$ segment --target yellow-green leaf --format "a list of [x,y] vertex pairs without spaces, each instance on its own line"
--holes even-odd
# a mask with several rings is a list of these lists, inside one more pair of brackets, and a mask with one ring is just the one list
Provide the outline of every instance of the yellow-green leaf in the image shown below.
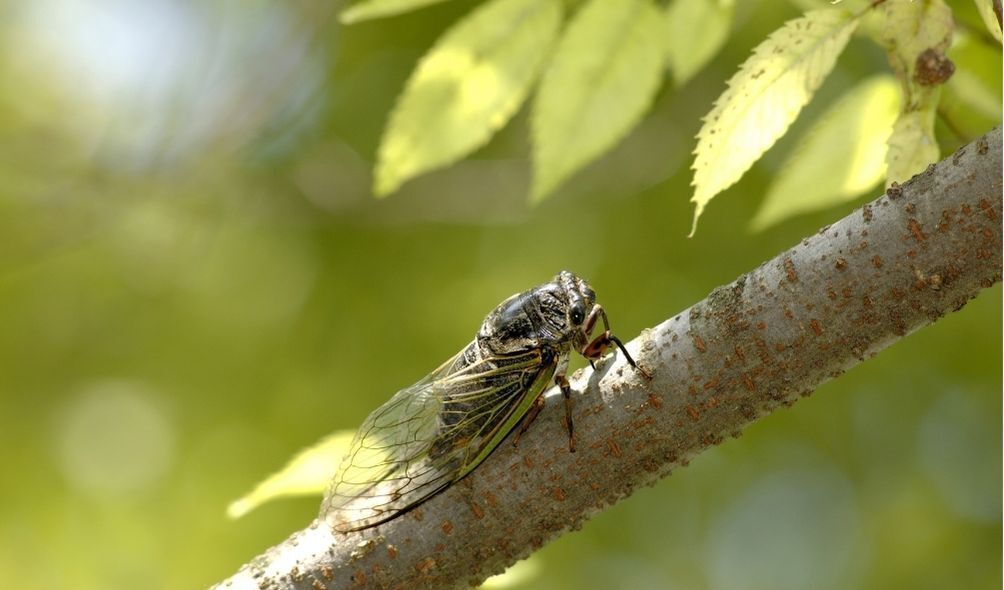
[[752,55],[729,81],[727,90],[719,97],[700,130],[693,167],[695,192],[691,200],[696,206],[691,236],[696,229],[697,220],[711,198],[737,181],[756,160],[782,136],[831,70],[858,23],[858,19],[839,9],[812,11],[786,23],[755,48]]
[[707,64],[718,52],[728,37],[734,12],[734,0],[673,0],[666,9],[666,38],[669,66],[676,85],[682,85]]
[[375,185],[376,196],[384,196],[394,191],[404,182],[422,173],[453,163],[487,142],[512,116],[524,100],[560,27],[562,12],[560,0],[490,0],[447,31],[417,66],[391,115],[379,149]]
[[916,110],[901,114],[895,123],[889,142],[887,158],[888,169],[887,174],[887,184],[894,182],[902,183],[923,170],[930,164],[938,160],[940,151],[934,135],[934,127],[936,108]]
[[978,11],[987,29],[990,33],[998,42],[1002,42],[1002,31],[1001,26],[994,11],[992,0],[974,0]]
[[[891,65],[903,84],[919,85],[913,80],[916,69],[917,56],[929,49],[942,52],[947,48],[951,41],[954,24],[951,10],[943,0],[887,0],[883,6],[885,15],[882,41],[888,51]],[[906,98],[909,102],[912,97],[908,94]]]
[[892,76],[884,75],[865,80],[847,93],[820,117],[781,167],[780,172],[769,188],[763,204],[750,225],[754,232],[799,214],[823,209],[858,197],[881,182],[885,176],[887,142],[898,113],[899,85]]
[[925,51],[943,53],[951,41],[954,25],[951,9],[941,0],[888,0],[885,4],[885,20],[882,40],[889,55],[889,61],[900,82],[903,93],[900,114],[889,140],[887,182],[902,182],[925,169],[930,164],[938,160],[940,153],[934,131],[935,118],[941,87],[921,84],[915,77],[917,58]]
[[347,8],[340,13],[339,18],[343,24],[351,24],[362,21],[392,16],[419,9],[434,4],[440,3],[447,0],[365,0]]
[[532,116],[534,175],[531,199],[538,201],[552,192],[571,175],[616,144],[641,118],[650,105],[661,81],[665,56],[663,19],[651,0],[591,0],[580,9],[562,37],[538,91]]
[[332,434],[294,456],[283,469],[259,483],[252,491],[229,505],[227,509],[227,515],[234,519],[241,517],[262,504],[276,498],[309,495],[320,495],[325,492],[343,457],[348,450],[355,432],[348,430],[343,430]]

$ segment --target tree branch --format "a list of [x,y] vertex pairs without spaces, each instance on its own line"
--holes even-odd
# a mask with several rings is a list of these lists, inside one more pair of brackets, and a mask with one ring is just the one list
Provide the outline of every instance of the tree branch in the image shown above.
[[689,458],[739,432],[753,421],[812,392],[815,388],[915,330],[964,305],[980,291],[1001,280],[1002,234],[1001,133],[999,127],[964,147],[949,158],[743,276],[677,316],[645,332],[627,346],[655,377],[646,382],[618,356],[572,378],[578,451],[569,454],[561,423],[563,411],[550,392],[548,407],[516,448],[505,443],[469,476],[410,513],[376,528],[346,535],[335,533],[317,521],[252,561],[218,587],[235,589],[406,588],[465,588],[499,572],[566,531],[577,529],[592,515],[688,462]]

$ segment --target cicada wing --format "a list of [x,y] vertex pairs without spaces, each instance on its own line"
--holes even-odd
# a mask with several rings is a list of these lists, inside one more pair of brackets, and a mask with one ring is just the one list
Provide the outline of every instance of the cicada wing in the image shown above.
[[463,476],[487,456],[529,408],[554,371],[554,362],[544,362],[539,350],[465,363],[462,353],[415,385],[400,391],[368,417],[360,428],[329,489],[321,508],[321,516],[338,531],[345,532],[368,528],[387,521],[417,505]]
[[329,488],[321,507],[321,515],[336,529],[344,532],[370,527],[391,518],[419,498],[425,498],[452,481],[453,475],[447,465],[436,465],[428,459],[428,450],[436,436],[441,403],[434,393],[436,379],[431,376],[410,387],[400,391],[369,415],[360,427]]

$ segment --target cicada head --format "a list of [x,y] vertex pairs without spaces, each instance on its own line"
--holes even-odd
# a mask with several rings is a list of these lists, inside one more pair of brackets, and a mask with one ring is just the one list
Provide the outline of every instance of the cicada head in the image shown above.
[[573,349],[581,352],[588,345],[589,337],[596,319],[598,306],[595,293],[586,281],[569,271],[562,271],[554,278],[554,283],[558,285],[567,303],[565,307],[562,320],[565,335]]

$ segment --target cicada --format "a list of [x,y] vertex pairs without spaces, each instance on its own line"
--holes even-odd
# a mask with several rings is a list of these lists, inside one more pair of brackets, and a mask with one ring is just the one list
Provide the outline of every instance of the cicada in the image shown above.
[[[321,507],[321,518],[342,533],[376,526],[405,513],[470,473],[520,424],[515,441],[524,432],[544,406],[543,392],[553,382],[563,394],[570,452],[575,450],[569,383],[566,374],[572,348],[591,362],[601,357],[612,343],[618,347],[629,363],[647,377],[610,329],[608,320],[591,287],[580,277],[563,270],[552,281],[509,297],[488,314],[473,341],[425,378],[402,390],[370,414],[361,425],[328,490]],[[590,337],[599,319],[603,324],[603,333]]]

